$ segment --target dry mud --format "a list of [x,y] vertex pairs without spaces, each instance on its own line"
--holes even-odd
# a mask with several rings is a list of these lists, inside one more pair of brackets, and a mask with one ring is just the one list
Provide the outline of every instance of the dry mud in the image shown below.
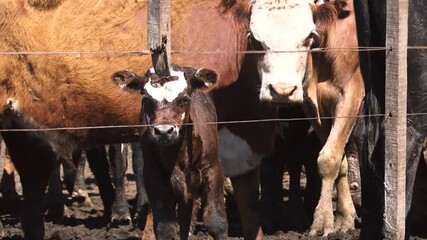
[[[91,239],[127,240],[140,239],[142,231],[137,227],[131,225],[113,226],[109,225],[107,220],[103,216],[103,207],[95,181],[91,172],[87,169],[86,176],[87,189],[94,204],[93,208],[81,206],[77,202],[73,202],[67,195],[66,191],[63,192],[66,199],[67,211],[67,216],[59,220],[46,222],[46,239],[58,240]],[[4,237],[0,239],[14,240],[23,239],[23,233],[20,228],[19,217],[20,200],[8,201],[0,197],[0,208],[1,220],[4,225]],[[415,197],[416,201],[415,206],[421,211],[414,211],[418,214],[411,214],[416,221],[422,221],[427,213],[425,209],[427,198],[419,193],[427,193],[427,188],[418,185]],[[242,239],[240,224],[232,205],[230,205],[228,210],[229,214],[229,231],[230,239]],[[314,239],[307,236],[307,232],[300,233],[283,229],[285,230],[272,235],[265,236],[266,240],[283,239]],[[134,177],[131,171],[128,169],[126,185],[126,191],[130,206],[132,207],[136,191]],[[332,234],[326,238],[316,238],[319,239],[338,239],[342,240],[359,238],[359,229],[345,233],[338,233]],[[210,237],[201,232],[191,235],[190,240],[212,239]],[[287,205],[287,197],[284,196],[282,211],[286,215]],[[287,176],[285,174],[284,183],[285,193],[288,186]],[[423,235],[419,233],[419,236],[412,236],[411,239],[422,239]],[[18,193],[21,194],[20,184],[18,177],[17,182]],[[426,182],[425,178],[417,182]],[[421,230],[425,229],[422,225]],[[427,174],[419,174],[425,176]]]

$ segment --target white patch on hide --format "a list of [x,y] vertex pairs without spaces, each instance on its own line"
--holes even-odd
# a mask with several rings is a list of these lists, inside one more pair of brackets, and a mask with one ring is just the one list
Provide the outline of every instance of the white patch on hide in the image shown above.
[[304,52],[266,53],[263,59],[259,59],[258,68],[262,81],[260,92],[260,98],[267,101],[272,100],[272,97],[269,86],[279,83],[284,83],[288,86],[296,86],[297,90],[290,101],[302,101],[303,94],[302,87],[302,83],[305,73],[307,56],[309,47],[302,45],[315,27],[313,20],[312,11],[309,4],[314,0],[286,0],[282,1],[260,0],[256,0],[252,6],[252,10],[250,28],[253,35],[263,46],[268,51],[302,51]]
[[169,124],[158,124],[160,125],[155,125],[155,128],[162,132],[166,133],[167,132],[171,129],[172,129],[171,135],[177,137],[179,134],[179,130],[178,126]]
[[13,111],[18,112],[19,108],[19,104],[18,100],[15,99],[11,97],[10,97],[6,100],[6,104],[10,106],[12,110],[15,110]]
[[232,177],[239,176],[252,170],[259,166],[262,156],[257,154],[253,152],[248,144],[245,140],[240,137],[233,134],[228,128],[224,127],[218,131],[219,139],[219,157],[221,161],[224,171],[224,175],[227,177]]
[[146,83],[144,88],[151,97],[160,102],[164,100],[168,102],[172,102],[174,99],[178,97],[178,95],[186,89],[188,85],[183,72],[178,72],[171,69],[170,72],[171,72],[171,76],[177,76],[180,78],[177,80],[167,82],[162,86],[154,87],[151,83],[151,79]]

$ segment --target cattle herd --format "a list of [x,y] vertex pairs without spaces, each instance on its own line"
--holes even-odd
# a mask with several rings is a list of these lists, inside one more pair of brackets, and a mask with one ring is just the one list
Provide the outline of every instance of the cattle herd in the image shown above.
[[[50,214],[62,215],[60,163],[63,167],[67,189],[91,202],[84,190],[81,154],[85,154],[98,185],[106,217],[112,222],[132,221],[126,201],[124,177],[127,167],[126,149],[122,143],[132,143],[133,165],[138,189],[135,220],[139,222],[147,207],[149,215],[142,238],[175,239],[188,239],[191,233],[196,201],[202,208],[201,218],[207,233],[215,239],[227,239],[229,227],[225,210],[224,181],[230,179],[233,197],[238,209],[244,239],[259,239],[274,230],[272,219],[274,198],[281,199],[283,166],[285,157],[290,177],[289,221],[292,227],[314,237],[353,230],[358,216],[362,219],[360,239],[383,239],[384,173],[385,51],[346,51],[360,47],[385,47],[385,0],[173,0],[171,7],[171,47],[174,52],[168,74],[160,74],[151,67],[151,56],[136,52],[147,45],[147,1],[131,0],[97,1],[75,0],[5,0],[0,2],[0,114],[1,134],[12,162],[19,174],[22,187],[21,226],[26,239],[45,239],[45,192],[49,184]],[[406,208],[407,214],[411,208],[415,177],[427,131],[426,107],[427,89],[427,13],[427,0],[409,0],[408,46],[421,47],[408,50],[408,91]],[[302,169],[307,176],[306,190],[303,197],[300,182]],[[297,117],[298,121],[271,121]],[[13,171],[8,163],[4,176]],[[260,214],[260,206],[270,209]],[[412,233],[407,223],[407,237]],[[361,200],[355,194],[361,190]]]

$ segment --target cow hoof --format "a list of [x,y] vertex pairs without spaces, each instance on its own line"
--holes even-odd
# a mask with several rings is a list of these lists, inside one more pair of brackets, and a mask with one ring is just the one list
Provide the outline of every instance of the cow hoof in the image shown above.
[[87,207],[93,209],[94,207],[94,205],[89,196],[88,192],[86,190],[82,190],[80,189],[72,192],[71,196],[72,200],[73,203],[77,203],[78,206]]
[[333,221],[333,215],[328,214],[328,211],[316,211],[314,218],[313,223],[310,228],[309,235],[313,237],[318,236],[328,236],[329,234],[334,232]]
[[2,194],[3,199],[9,201],[14,201],[19,200],[20,197],[18,193],[13,189],[14,190],[2,190],[0,191]]
[[331,227],[326,227],[328,228],[317,229],[311,228],[310,233],[309,231],[309,236],[312,237],[316,237],[321,236],[326,237],[330,234],[334,232],[334,229]]
[[135,213],[133,218],[132,220],[133,226],[138,228],[143,229],[146,223],[148,212],[148,208],[147,211],[143,211],[137,212]]
[[65,213],[65,205],[63,204],[52,204],[50,205],[49,206],[46,215],[46,219],[49,221],[55,221],[59,220],[63,218]]
[[122,215],[116,214],[112,214],[111,217],[111,224],[114,226],[119,226],[130,225],[132,221],[131,220],[131,216],[128,214]]
[[338,215],[336,218],[335,223],[335,231],[348,232],[346,231],[353,230],[354,228],[354,221],[355,217],[349,216],[345,217],[347,216]]

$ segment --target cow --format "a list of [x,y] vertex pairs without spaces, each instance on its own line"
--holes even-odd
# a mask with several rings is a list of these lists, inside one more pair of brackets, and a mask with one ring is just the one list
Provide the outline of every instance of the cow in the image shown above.
[[[352,1],[342,1],[342,0],[319,2],[311,0],[288,0],[284,1],[256,0],[252,4],[250,27],[252,35],[266,53],[259,57],[258,64],[258,70],[262,80],[259,97],[261,101],[284,105],[300,104],[323,145],[317,160],[318,170],[321,180],[321,188],[320,199],[315,210],[309,236],[321,235],[326,236],[330,233],[340,230],[344,232],[354,228],[356,213],[351,197],[348,181],[348,165],[345,153],[345,148],[353,129],[364,95],[363,81],[358,62],[358,52],[330,51],[321,51],[326,48],[342,48],[357,47],[357,40]],[[335,224],[334,219],[332,200],[332,192],[335,183],[338,191]],[[292,51],[287,53],[283,53],[279,51]],[[310,51],[318,48],[320,51]]]
[[[371,116],[359,120],[356,127],[355,132],[361,159],[362,195],[363,209],[361,239],[379,239],[384,238],[383,208],[384,204],[384,124],[385,118],[380,116]],[[427,115],[417,114],[426,112],[427,88],[427,50],[408,49],[407,54],[407,113],[406,180],[406,212],[410,211],[415,176],[421,153],[424,140],[427,134]],[[357,24],[357,33],[359,45],[363,47],[385,47],[386,25],[386,0],[356,0],[354,2]],[[363,113],[369,115],[385,113],[385,51],[373,51],[360,54],[360,63],[365,84],[366,98],[364,102]],[[427,38],[425,27],[427,23],[427,16],[425,12],[427,2],[423,0],[410,0],[408,8],[408,46],[427,46]],[[405,229],[409,230],[408,224]]]
[[175,226],[174,220],[178,217],[180,239],[188,239],[193,209],[193,200],[200,197],[205,204],[203,216],[207,230],[214,239],[227,239],[228,231],[224,201],[224,179],[222,167],[218,154],[218,136],[216,122],[216,112],[212,98],[207,93],[215,87],[219,77],[215,71],[207,68],[196,69],[189,67],[181,67],[177,65],[171,65],[170,76],[158,76],[152,68],[142,77],[128,71],[120,71],[113,74],[112,79],[124,89],[140,92],[142,96],[141,124],[150,126],[142,136],[141,142],[143,157],[145,161],[144,172],[145,185],[153,213],[154,233],[158,239],[175,239],[179,230]]
[[[74,149],[117,143],[139,141],[141,129],[132,126],[139,123],[140,94],[122,92],[109,78],[111,74],[119,69],[127,69],[141,75],[151,64],[150,56],[134,51],[146,47],[147,15],[147,3],[143,1],[126,0],[114,1],[89,1],[53,0],[51,5],[48,0],[10,0],[0,2],[0,51],[21,52],[16,54],[4,54],[0,56],[0,116],[2,129],[32,129],[32,131],[8,131],[2,133],[12,159],[21,177],[24,198],[22,225],[27,239],[42,239],[44,235],[44,220],[42,212],[42,197],[51,171],[55,163],[55,156],[69,155]],[[260,83],[254,56],[241,53],[249,48],[247,34],[249,26],[248,0],[205,0],[201,1],[179,0],[173,2],[171,9],[172,35],[171,48],[178,50],[173,56],[173,61],[178,64],[197,68],[205,67],[217,70],[221,77],[213,94],[218,120],[222,121],[255,120],[275,117],[276,109],[259,102],[257,87]],[[219,126],[219,149],[225,175],[231,177],[246,239],[253,239],[262,235],[257,208],[259,191],[258,168],[261,158],[273,151],[274,124],[267,122],[250,122],[241,124],[225,123]],[[208,51],[231,52],[226,54],[194,55],[194,51]],[[95,126],[125,125],[129,127],[99,129]],[[24,51],[47,51],[53,54],[29,54]],[[44,130],[47,128],[77,128],[65,130]],[[34,2],[42,3],[34,6]]]

